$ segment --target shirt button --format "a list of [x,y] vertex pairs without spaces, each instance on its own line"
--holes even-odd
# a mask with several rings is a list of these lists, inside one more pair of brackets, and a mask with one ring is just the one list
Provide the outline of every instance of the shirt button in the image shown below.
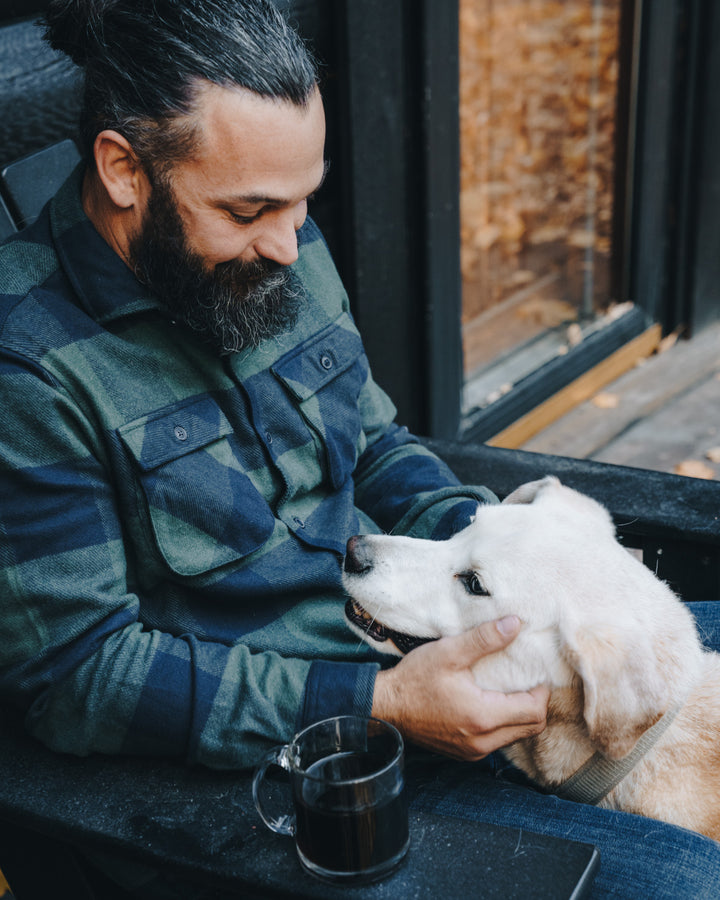
[[174,428],[174,434],[177,440],[181,441],[185,441],[188,437],[188,432],[183,426],[177,425]]
[[299,517],[295,516],[292,518],[296,525],[300,528],[305,528],[305,524],[303,520]]
[[333,366],[333,362],[330,356],[326,355],[322,355],[320,359],[320,363],[323,368],[327,370],[331,369]]
[[268,430],[265,435],[267,444],[272,444],[273,442],[273,437],[272,435]]

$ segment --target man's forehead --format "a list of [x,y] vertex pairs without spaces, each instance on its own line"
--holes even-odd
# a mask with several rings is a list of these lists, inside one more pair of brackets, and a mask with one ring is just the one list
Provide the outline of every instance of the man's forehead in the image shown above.
[[261,97],[243,88],[227,88],[211,85],[201,89],[197,95],[198,139],[194,155],[178,167],[197,174],[202,171],[203,177],[218,199],[241,202],[288,201],[315,191],[324,179],[326,168],[324,157],[325,123],[322,101],[317,90],[305,106],[299,106],[289,101]]
[[316,87],[304,104],[297,104],[287,99],[262,96],[244,87],[232,85],[225,86],[204,82],[196,90],[194,105],[201,133],[208,141],[218,136],[245,129],[271,132],[307,122],[315,129],[321,124],[324,132],[324,112],[320,90]]

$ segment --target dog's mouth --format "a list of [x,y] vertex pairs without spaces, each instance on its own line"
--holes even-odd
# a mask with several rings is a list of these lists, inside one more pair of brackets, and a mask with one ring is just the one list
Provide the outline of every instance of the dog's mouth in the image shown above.
[[422,637],[415,636],[396,631],[384,625],[371,616],[356,600],[348,599],[345,606],[345,613],[348,620],[358,627],[362,629],[366,636],[379,643],[391,641],[401,654],[406,654],[420,645],[436,640],[436,638]]

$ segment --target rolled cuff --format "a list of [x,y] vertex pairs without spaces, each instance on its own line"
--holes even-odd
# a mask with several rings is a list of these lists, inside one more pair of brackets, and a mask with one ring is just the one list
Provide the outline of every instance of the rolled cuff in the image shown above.
[[375,678],[380,667],[378,663],[365,663],[361,664],[323,661],[319,660],[312,663],[307,677],[303,698],[296,723],[296,727],[298,731],[318,721],[335,716],[352,714],[367,716],[371,714],[372,708]]

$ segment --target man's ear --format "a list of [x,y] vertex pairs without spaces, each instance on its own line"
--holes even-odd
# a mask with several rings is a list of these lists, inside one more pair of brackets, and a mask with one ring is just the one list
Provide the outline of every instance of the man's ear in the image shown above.
[[104,130],[97,135],[93,149],[97,172],[112,202],[121,209],[128,209],[142,202],[143,198],[147,191],[147,179],[144,170],[126,138],[114,130]]

